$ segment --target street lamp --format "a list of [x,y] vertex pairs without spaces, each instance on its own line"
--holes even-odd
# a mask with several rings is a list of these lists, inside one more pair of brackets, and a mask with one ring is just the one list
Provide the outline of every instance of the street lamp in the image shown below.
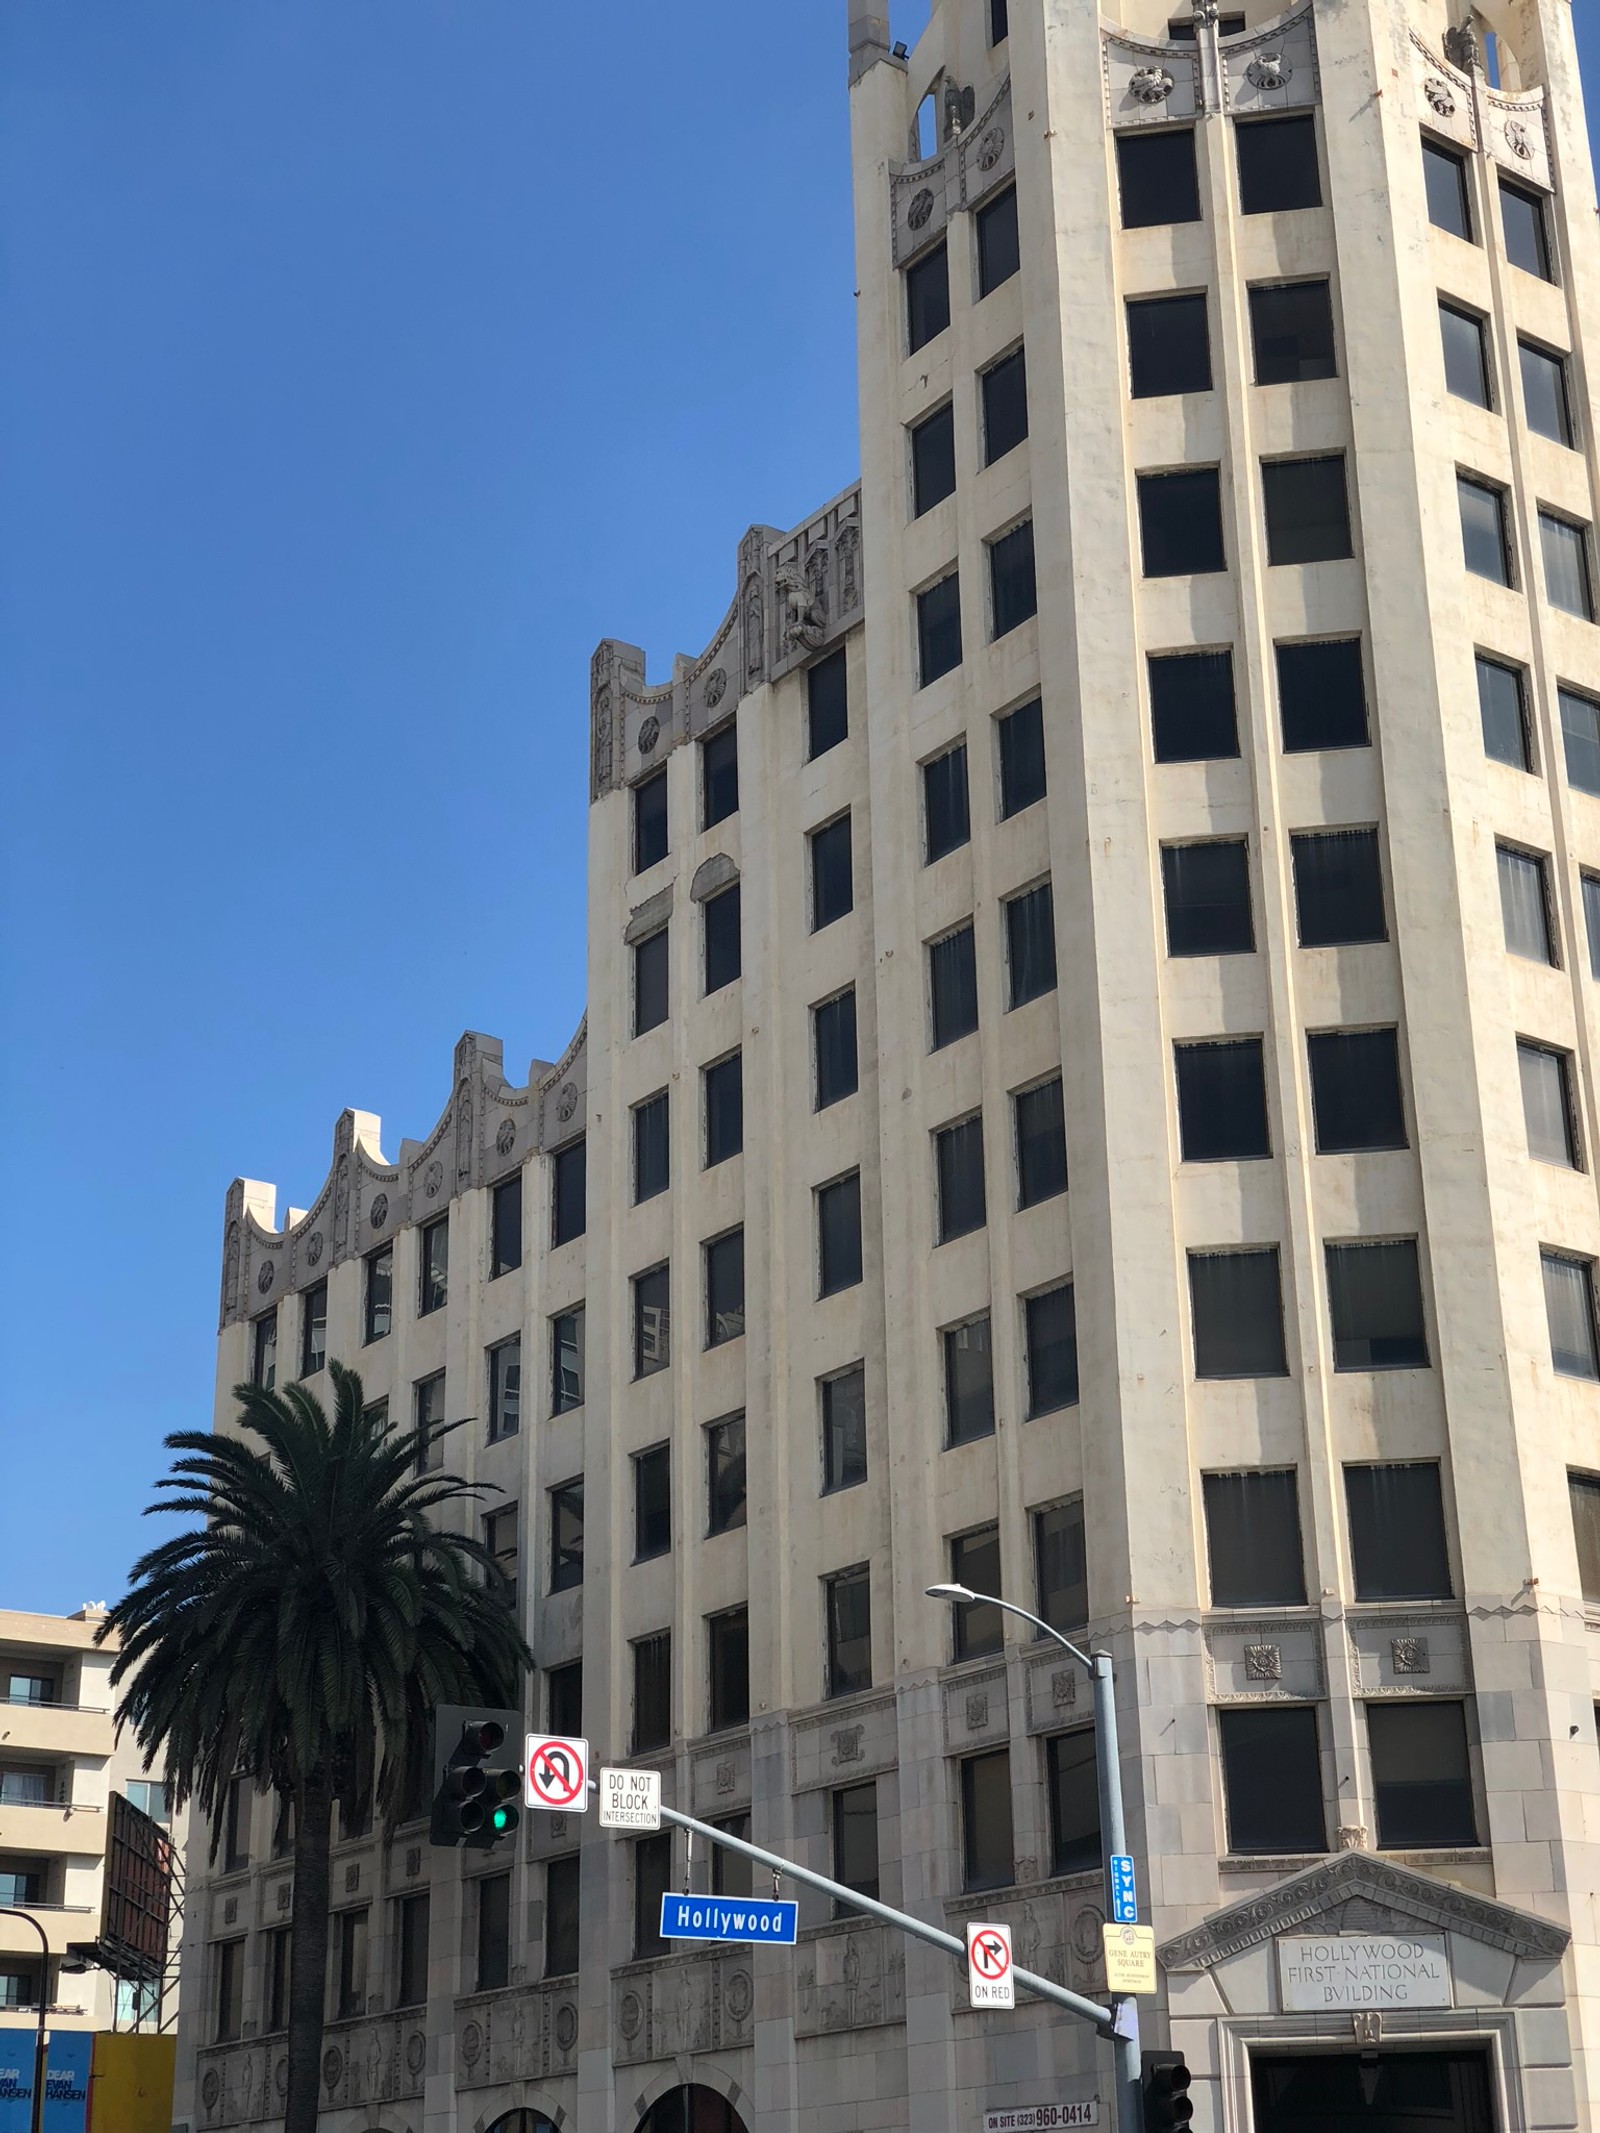
[[0,1908],[0,1915],[23,1919],[39,1934],[42,1952],[38,1997],[38,2015],[31,2111],[31,2133],[42,2133],[43,2125],[48,2052],[47,2018],[49,1961],[49,1941],[44,1925],[28,1911],[7,1906]]
[[[1118,1744],[1113,1661],[1108,1651],[1085,1652],[1047,1622],[1014,1602],[951,1582],[928,1586],[927,1597],[965,1604],[987,1604],[1016,1616],[1059,1645],[1088,1671],[1092,1684],[1097,1783],[1105,1874],[1106,1916],[1114,1915],[1110,1860],[1126,1851],[1124,1808]],[[1121,2006],[1116,1995],[1111,1996],[1112,2013],[1124,2015],[1112,2037],[1116,2099],[1116,2122],[1120,2133],[1139,2133],[1143,2125],[1142,2075],[1136,2004]]]

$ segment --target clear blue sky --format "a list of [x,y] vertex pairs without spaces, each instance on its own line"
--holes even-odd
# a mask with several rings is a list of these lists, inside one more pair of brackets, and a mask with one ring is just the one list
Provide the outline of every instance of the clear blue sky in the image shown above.
[[[0,1094],[5,1122],[0,1279],[0,1605],[59,1610],[120,1593],[168,1430],[209,1421],[223,1191],[237,1172],[276,1182],[281,1208],[315,1193],[343,1105],[379,1111],[387,1149],[431,1126],[448,1093],[451,1043],[466,1026],[502,1035],[512,1075],[564,1045],[582,1013],[587,658],[604,633],[644,644],[655,676],[704,642],[731,594],[735,543],[750,521],[790,525],[857,472],[843,0],[561,6],[511,0],[7,0],[0,21],[0,714],[7,737],[0,819]],[[905,0],[894,34],[915,38],[927,0]]]

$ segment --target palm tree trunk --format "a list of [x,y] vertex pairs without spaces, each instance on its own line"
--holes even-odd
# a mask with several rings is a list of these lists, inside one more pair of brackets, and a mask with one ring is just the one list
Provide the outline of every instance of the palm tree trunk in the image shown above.
[[303,1785],[296,1806],[288,2039],[288,2081],[283,2133],[315,2133],[319,2112],[320,2074],[324,2030],[330,1907],[331,1790],[325,1779]]

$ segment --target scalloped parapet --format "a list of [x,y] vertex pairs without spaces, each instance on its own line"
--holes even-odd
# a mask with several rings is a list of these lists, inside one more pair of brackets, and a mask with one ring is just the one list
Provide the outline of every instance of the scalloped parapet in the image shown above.
[[235,1178],[226,1195],[220,1325],[223,1329],[270,1307],[278,1298],[324,1278],[329,1266],[364,1255],[407,1226],[426,1220],[463,1192],[493,1183],[531,1158],[582,1134],[586,1120],[587,1048],[585,1021],[557,1063],[534,1062],[525,1086],[505,1080],[501,1040],[475,1032],[464,1033],[455,1047],[452,1094],[432,1132],[424,1140],[402,1140],[396,1163],[385,1162],[377,1116],[346,1109],[335,1124],[331,1169],[308,1211],[289,1210],[282,1230],[275,1226],[277,1195],[274,1185]]
[[662,761],[671,749],[706,732],[730,717],[743,699],[834,646],[862,618],[864,595],[860,484],[847,489],[789,534],[758,524],[739,543],[737,595],[707,649],[696,658],[678,655],[670,683],[647,687],[643,650],[616,640],[602,640],[591,663],[591,801],[632,782]]

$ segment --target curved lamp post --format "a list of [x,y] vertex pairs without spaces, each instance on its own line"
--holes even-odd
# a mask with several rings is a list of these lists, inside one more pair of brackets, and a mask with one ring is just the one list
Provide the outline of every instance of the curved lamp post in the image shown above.
[[0,1915],[23,1919],[39,1934],[42,1952],[38,1997],[38,2015],[31,2113],[32,2133],[42,2133],[48,2056],[48,2035],[46,2027],[50,1952],[48,1936],[43,1924],[30,1912],[17,1907],[0,1907]]
[[[1113,1916],[1110,1857],[1127,1851],[1116,1714],[1113,1663],[1109,1652],[1086,1653],[1047,1622],[1016,1603],[954,1583],[938,1583],[926,1588],[927,1597],[965,1604],[988,1604],[1027,1622],[1066,1651],[1086,1669],[1092,1681],[1097,1782],[1105,1877],[1106,1915]],[[1141,2061],[1136,2002],[1111,1997],[1112,2012],[1123,2016],[1112,2039],[1116,2096],[1115,2121],[1120,2133],[1140,2133],[1143,2123]]]

